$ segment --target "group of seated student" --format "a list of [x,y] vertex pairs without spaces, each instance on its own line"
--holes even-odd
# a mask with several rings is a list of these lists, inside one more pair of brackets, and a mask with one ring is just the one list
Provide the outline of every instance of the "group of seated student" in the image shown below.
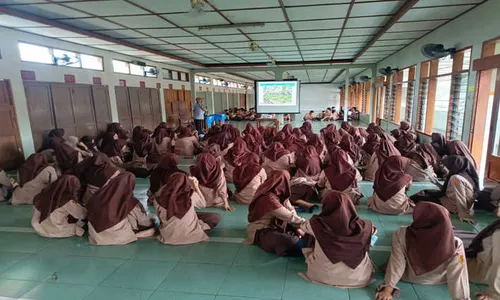
[[[14,188],[11,204],[34,204],[32,226],[39,235],[50,238],[82,236],[87,229],[89,243],[97,245],[121,245],[156,235],[159,242],[172,245],[192,244],[209,240],[209,231],[220,223],[221,214],[195,211],[204,208],[213,207],[232,212],[231,200],[248,206],[248,224],[245,245],[255,245],[267,252],[280,256],[304,257],[308,270],[298,275],[310,282],[344,288],[362,288],[374,282],[374,268],[370,258],[370,248],[376,241],[377,229],[370,220],[363,220],[355,210],[363,196],[360,186],[363,170],[365,179],[373,181],[374,192],[368,200],[368,207],[378,213],[395,215],[413,213],[413,223],[400,228],[394,233],[391,252],[383,283],[377,287],[375,299],[386,300],[399,296],[398,281],[404,281],[417,284],[434,284],[447,283],[452,300],[470,299],[469,281],[488,285],[487,289],[477,295],[480,300],[500,299],[500,219],[476,235],[468,248],[455,234],[449,213],[457,214],[461,221],[473,223],[474,203],[479,194],[479,181],[474,162],[466,146],[458,141],[447,141],[442,135],[433,134],[431,144],[419,144],[417,135],[406,122],[390,134],[372,122],[366,130],[343,122],[339,129],[330,123],[317,134],[313,132],[311,123],[307,120],[299,129],[287,124],[281,129],[274,127],[255,127],[249,122],[242,132],[230,124],[214,124],[200,142],[192,125],[174,129],[161,122],[153,132],[140,126],[133,129],[132,137],[117,123],[110,124],[107,131],[95,140],[87,136],[79,140],[65,135],[62,129],[51,130],[43,149],[28,158],[18,172],[18,182],[11,180],[4,171],[0,171],[1,199],[5,199],[9,189]],[[149,172],[148,209],[134,196],[135,175],[128,171],[131,165],[147,166]],[[426,180],[437,185],[440,190],[425,190],[411,197],[406,196],[413,180]],[[196,163],[184,171],[180,167],[180,156],[197,154]],[[489,192],[489,198],[498,207],[500,188]],[[297,213],[318,211],[320,205],[322,211],[308,220]],[[234,183],[235,193],[228,189],[228,183]],[[437,179],[437,175],[445,179],[443,186]]]
[[249,121],[253,121],[260,117],[260,114],[257,114],[255,108],[250,108],[248,111],[244,108],[232,108],[234,109],[225,110],[224,112],[227,116],[228,120],[239,121],[245,121],[243,120]]
[[323,112],[316,114],[318,115],[314,115],[314,111],[312,110],[305,114],[304,118],[304,121],[336,121],[340,119],[341,119],[341,115],[336,111],[335,107],[327,107],[326,110],[322,111]]

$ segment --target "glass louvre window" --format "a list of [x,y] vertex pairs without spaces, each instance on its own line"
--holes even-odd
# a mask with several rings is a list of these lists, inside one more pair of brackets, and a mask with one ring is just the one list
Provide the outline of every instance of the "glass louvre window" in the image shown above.
[[87,69],[103,71],[103,58],[98,56],[88,55],[84,54],[80,54],[80,57],[82,68]]
[[20,52],[21,60],[30,62],[34,62],[48,64],[54,64],[54,59],[50,48],[41,46],[24,43],[19,43],[19,48]]
[[113,60],[112,62],[113,66],[113,70],[117,73],[130,74],[130,72],[129,63],[127,62],[117,60]]

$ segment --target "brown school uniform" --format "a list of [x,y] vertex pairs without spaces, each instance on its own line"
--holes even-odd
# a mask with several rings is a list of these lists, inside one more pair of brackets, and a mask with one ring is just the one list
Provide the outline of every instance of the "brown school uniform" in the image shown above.
[[440,198],[441,204],[445,207],[452,213],[458,214],[459,218],[471,218],[474,214],[474,207],[475,197],[474,190],[470,182],[460,175],[452,175],[446,190],[446,196]]
[[240,204],[250,204],[252,201],[256,191],[261,184],[267,179],[267,175],[266,171],[262,168],[260,168],[260,171],[258,171],[257,175],[253,176],[247,184],[242,187],[237,186],[236,180],[235,178],[235,183],[236,189],[234,197],[236,202]]
[[199,147],[198,139],[194,136],[190,136],[188,137],[184,137],[176,139],[175,142],[174,151],[177,155],[182,156],[192,156],[195,154]]
[[205,153],[198,156],[196,164],[190,167],[191,175],[197,178],[199,183],[199,188],[205,199],[206,203],[206,207],[224,207],[228,202],[227,184],[223,170],[223,167],[218,164],[216,160],[211,154]]
[[57,179],[56,170],[52,167],[46,166],[37,176],[30,181],[16,187],[12,195],[11,204],[14,205],[33,204],[33,200],[35,196],[41,192],[46,186]]

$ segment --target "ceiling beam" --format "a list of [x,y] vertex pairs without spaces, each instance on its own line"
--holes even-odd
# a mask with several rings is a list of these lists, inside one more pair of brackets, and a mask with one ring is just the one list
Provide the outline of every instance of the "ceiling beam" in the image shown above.
[[[339,60],[330,60],[308,61],[283,61],[277,62],[277,67],[287,66],[300,65],[319,65],[342,64],[346,64],[354,62],[352,59],[341,59]],[[205,67],[210,68],[221,68],[244,67],[265,67],[270,65],[270,62],[257,62],[255,63],[240,63],[218,64],[205,64]]]
[[271,66],[254,68],[256,67],[248,67],[226,68],[222,67],[214,68],[208,67],[196,69],[193,69],[194,72],[200,72],[204,73],[211,72],[223,72],[227,73],[234,72],[264,72],[271,71],[269,72],[282,71],[304,70],[321,69],[344,69],[348,68],[353,69],[363,68],[364,69],[373,67],[376,64],[352,64],[340,64],[318,65],[314,65],[286,66],[277,66],[275,67]]
[[[145,51],[157,55],[169,58],[188,63],[194,65],[201,66],[205,66],[198,62],[189,59],[183,58],[163,52],[155,50],[141,46],[125,41],[117,39],[101,34],[94,32],[92,32],[69,25],[47,19],[30,14],[11,9],[6,7],[0,6],[0,12],[5,14],[43,24],[84,35],[86,36],[95,38],[132,48],[138,50]],[[12,28],[18,30],[20,29]],[[92,47],[91,45],[88,46]]]
[[337,79],[344,73],[346,69],[342,69],[338,74],[334,76],[334,77],[330,82],[330,83],[334,83],[336,79]]
[[355,3],[355,0],[352,0],[350,4],[344,20],[343,23],[341,30],[338,37],[337,42],[334,49],[332,54],[331,59],[333,59],[335,55],[339,45],[344,31],[347,23],[349,19],[352,9]]
[[355,61],[360,57],[384,34],[397,22],[398,22],[400,18],[404,16],[413,6],[419,2],[419,0],[406,0],[402,6],[390,19],[365,46],[355,57],[354,60]]

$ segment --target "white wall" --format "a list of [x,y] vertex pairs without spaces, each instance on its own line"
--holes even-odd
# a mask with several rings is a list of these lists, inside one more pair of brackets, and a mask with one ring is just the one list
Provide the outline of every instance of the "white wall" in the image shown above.
[[316,113],[320,112],[328,107],[336,106],[338,108],[340,105],[340,93],[338,89],[337,85],[329,84],[300,84],[300,110],[302,114],[313,109]]
[[[0,44],[0,49],[2,56],[0,60],[0,80],[8,79],[11,83],[21,139],[25,156],[28,156],[34,152],[34,148],[24,87],[20,74],[20,70],[30,70],[35,72],[37,81],[54,82],[64,82],[64,74],[70,74],[75,75],[76,83],[87,84],[93,84],[93,77],[101,77],[103,85],[109,86],[111,112],[113,121],[118,121],[115,92],[114,87],[119,85],[120,78],[126,80],[127,86],[140,86],[140,81],[145,81],[146,87],[155,89],[157,83],[161,83],[160,96],[163,100],[163,88],[168,88],[171,83],[174,89],[181,89],[184,84],[186,91],[190,89],[190,82],[171,80],[164,80],[161,68],[189,72],[187,69],[147,60],[140,57],[134,57],[50,38],[11,29],[0,27],[0,36],[2,40]],[[19,41],[30,43],[88,54],[102,56],[104,64],[104,71],[99,71],[51,65],[21,61],[18,46]],[[145,62],[149,65],[158,67],[160,73],[158,78],[150,78],[132,75],[113,73],[112,59],[128,61],[137,59]],[[166,120],[164,102],[161,101],[163,119]]]

